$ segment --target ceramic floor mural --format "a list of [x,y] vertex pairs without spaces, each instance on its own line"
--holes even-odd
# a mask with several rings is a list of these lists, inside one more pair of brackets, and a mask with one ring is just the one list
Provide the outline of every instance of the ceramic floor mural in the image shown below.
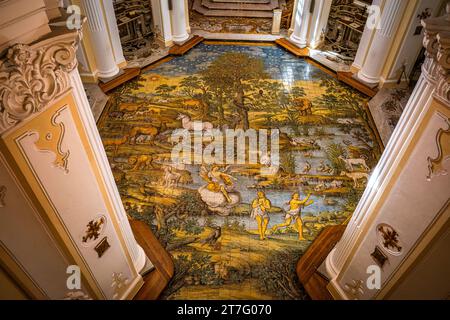
[[[365,108],[367,99],[351,88],[339,82],[316,66],[293,56],[276,46],[204,42],[184,56],[171,59],[144,71],[140,77],[115,90],[99,122],[99,128],[123,202],[129,216],[146,221],[174,258],[177,273],[162,297],[167,299],[307,299],[295,276],[295,263],[324,226],[347,223],[364,189],[371,170],[379,159],[381,148]],[[279,129],[280,167],[278,171],[261,173],[265,163],[261,159],[260,164],[226,165],[202,165],[170,162],[174,143],[170,135],[177,129],[190,128],[195,121],[219,129]],[[202,145],[209,145],[205,138]]]

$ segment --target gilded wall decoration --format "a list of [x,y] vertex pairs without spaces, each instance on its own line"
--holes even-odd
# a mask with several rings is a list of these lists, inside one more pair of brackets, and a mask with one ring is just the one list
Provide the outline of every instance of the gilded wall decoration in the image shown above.
[[40,134],[38,139],[36,142],[36,146],[39,150],[44,151],[49,151],[54,153],[56,157],[54,161],[55,167],[63,169],[66,172],[68,172],[68,159],[70,154],[70,150],[64,151],[62,149],[62,143],[64,138],[65,132],[65,126],[62,121],[58,122],[57,119],[60,115],[64,108],[59,110],[52,116],[51,121],[51,125],[45,134]]
[[349,296],[353,299],[356,300],[361,296],[364,294],[363,286],[364,282],[361,280],[352,280],[351,284],[347,283],[344,285],[344,289]]
[[95,247],[94,249],[97,253],[98,254],[98,258],[101,258],[104,254],[110,247],[110,245],[107,239],[107,237],[104,237]]
[[429,181],[434,177],[439,176],[443,176],[448,174],[448,170],[445,168],[445,164],[450,160],[450,119],[445,119],[448,125],[448,129],[439,129],[436,135],[436,142],[438,151],[438,155],[433,158],[428,156],[428,170],[429,172],[427,178]]
[[0,185],[0,208],[3,207],[7,206],[6,205],[5,199],[7,190],[6,186],[2,185],[1,187]]
[[377,226],[377,232],[379,241],[383,248],[390,253],[394,255],[398,255],[401,254],[402,250],[402,246],[400,245],[399,236],[398,232],[392,227],[386,224],[381,224]]
[[106,222],[106,218],[102,216],[100,217],[92,220],[86,225],[87,227],[85,234],[82,238],[83,243],[87,243],[98,239],[103,229]]
[[76,67],[77,63],[75,54],[80,32],[75,32],[56,37],[55,42],[43,41],[35,45],[17,44],[11,47],[8,51],[5,58],[0,60],[0,132],[4,131],[33,114],[40,111],[60,95],[68,90],[70,86],[70,82],[68,73]]
[[383,267],[388,260],[388,258],[384,252],[383,252],[379,246],[376,246],[374,250],[371,254],[371,256],[380,268],[384,268]]
[[129,279],[125,277],[124,276],[121,272],[117,273],[115,271],[112,275],[112,282],[111,286],[113,287],[114,291],[113,299],[117,299],[123,294],[126,289],[128,284],[129,284]]
[[63,300],[92,300],[89,295],[80,290],[78,291],[71,291],[67,292]]

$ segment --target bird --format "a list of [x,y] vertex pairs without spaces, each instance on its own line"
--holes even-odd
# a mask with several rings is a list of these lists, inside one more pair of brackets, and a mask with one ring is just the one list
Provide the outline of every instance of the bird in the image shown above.
[[217,227],[212,227],[213,229],[213,231],[204,239],[200,241],[203,245],[210,244],[208,245],[212,245],[216,244],[216,243],[221,236],[221,227],[219,226],[215,226]]

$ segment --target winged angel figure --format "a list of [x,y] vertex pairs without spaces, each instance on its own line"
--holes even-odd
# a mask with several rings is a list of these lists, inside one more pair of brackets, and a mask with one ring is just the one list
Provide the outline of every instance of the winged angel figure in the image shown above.
[[234,182],[236,179],[228,173],[230,166],[226,166],[223,170],[220,166],[214,165],[210,169],[206,166],[202,165],[200,169],[200,176],[207,184],[199,188],[198,191],[202,199],[207,205],[210,210],[219,214],[220,215],[225,216],[229,215],[233,207],[234,207],[240,203],[241,199],[240,193],[234,189]]

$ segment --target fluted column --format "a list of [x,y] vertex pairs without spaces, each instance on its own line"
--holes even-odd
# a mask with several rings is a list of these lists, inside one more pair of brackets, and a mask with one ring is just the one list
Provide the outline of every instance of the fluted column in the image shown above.
[[172,38],[174,42],[182,42],[186,41],[189,37],[186,24],[187,24],[186,12],[185,7],[185,0],[172,0],[171,20],[172,30]]
[[112,49],[106,23],[101,6],[100,1],[82,0],[81,2],[86,15],[91,37],[93,53],[96,61],[97,70],[97,74],[99,77],[108,78],[113,76],[119,73],[119,69],[116,63],[113,49]]
[[[377,244],[374,229],[378,222],[389,223],[395,226],[402,242],[402,255],[387,255],[390,260],[389,266],[383,269],[382,279],[389,282],[399,264],[404,262],[413,246],[423,236],[420,229],[425,230],[440,214],[437,209],[448,199],[449,179],[445,180],[445,174],[441,175],[439,171],[433,173],[433,167],[426,164],[426,156],[408,153],[407,150],[417,145],[422,153],[425,146],[435,146],[436,142],[427,142],[436,139],[436,132],[425,134],[420,128],[431,127],[429,118],[434,116],[435,123],[448,123],[448,112],[437,111],[435,106],[437,101],[446,106],[450,106],[449,50],[450,46],[450,3],[447,7],[447,15],[439,18],[432,18],[422,21],[425,31],[424,46],[427,50],[421,76],[406,106],[398,124],[377,166],[371,176],[366,189],[340,241],[326,259],[324,266],[330,280],[329,289],[338,298],[364,299],[377,297],[378,292],[361,287],[361,292],[344,289],[354,281],[364,280],[366,261],[374,263],[370,256],[371,251]],[[401,177],[397,175],[400,162],[403,169],[402,176],[404,180],[407,175],[409,184],[398,185],[411,188],[405,198],[399,197],[398,191],[391,189]],[[414,206],[417,196],[412,194],[424,186],[434,195],[420,198],[420,204],[428,208],[424,211]],[[395,204],[402,206],[402,200],[413,208],[394,209]],[[421,170],[404,170],[415,164]],[[410,221],[420,221],[414,228],[408,225]],[[446,155],[441,155],[443,160]]]
[[308,30],[309,26],[310,14],[311,0],[299,0],[297,5],[297,9],[295,14],[294,27],[293,33],[291,34],[290,39],[294,44],[301,48],[305,48],[307,45]]
[[375,84],[379,82],[383,68],[389,53],[388,47],[390,48],[395,34],[398,29],[401,18],[403,14],[403,10],[408,0],[391,0],[386,2],[381,15],[380,27],[376,32],[364,63],[358,74],[358,78],[367,83]]

